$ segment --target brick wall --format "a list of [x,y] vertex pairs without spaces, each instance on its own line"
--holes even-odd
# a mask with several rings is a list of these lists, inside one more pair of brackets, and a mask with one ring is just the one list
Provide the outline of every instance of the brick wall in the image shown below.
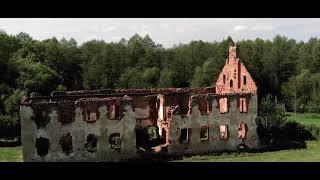
[[244,65],[237,56],[236,47],[230,47],[229,50],[229,55],[221,72],[216,82],[216,94],[235,93],[256,93],[257,89],[256,85],[250,74]]

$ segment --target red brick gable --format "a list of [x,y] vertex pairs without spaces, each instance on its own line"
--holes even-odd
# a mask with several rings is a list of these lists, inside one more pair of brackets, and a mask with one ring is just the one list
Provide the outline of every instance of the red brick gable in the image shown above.
[[236,51],[236,47],[230,47],[229,50],[229,56],[226,60],[225,66],[223,68],[217,80],[215,85],[217,94],[233,93],[250,92],[255,94],[257,90],[257,89],[256,85],[250,74],[244,65],[237,56]]

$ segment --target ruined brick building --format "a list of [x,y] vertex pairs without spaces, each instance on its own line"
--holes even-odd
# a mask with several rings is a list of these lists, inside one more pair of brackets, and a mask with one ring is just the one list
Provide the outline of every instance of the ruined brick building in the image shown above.
[[242,146],[250,148],[257,148],[259,144],[256,128],[257,106],[257,88],[248,71],[238,58],[235,47],[230,47],[229,55],[214,87],[194,88],[135,89],[114,89],[87,91],[52,92],[51,96],[27,97],[22,100],[20,108],[22,128],[23,161],[114,161],[132,159],[145,153],[190,154],[195,154],[228,150],[233,151]]

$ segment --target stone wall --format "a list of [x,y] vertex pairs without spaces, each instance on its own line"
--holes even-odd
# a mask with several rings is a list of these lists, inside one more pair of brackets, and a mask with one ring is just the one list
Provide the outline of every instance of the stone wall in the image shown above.
[[[194,97],[192,109],[192,113],[190,116],[184,117],[177,114],[174,115],[171,121],[170,134],[171,143],[168,149],[169,153],[182,154],[196,154],[209,152],[224,151],[228,150],[233,151],[237,150],[238,146],[245,143],[250,148],[256,148],[259,146],[259,142],[256,130],[257,128],[255,121],[257,116],[257,99],[256,95],[250,94],[245,95],[251,97],[248,106],[248,112],[244,113],[240,112],[237,103],[240,95],[236,94],[224,96],[228,99],[229,108],[227,113],[221,113],[219,109],[218,99],[225,97],[211,94],[207,95],[207,99],[213,99],[212,104],[212,111],[206,115],[201,115],[201,111],[199,110],[200,102],[196,100],[202,95]],[[228,125],[228,138],[225,140],[219,138],[220,125]],[[247,135],[244,139],[240,139],[238,135],[241,122],[247,125]],[[181,134],[182,129],[186,129],[190,130],[190,140],[183,142],[179,139]],[[200,130],[203,126],[203,129],[208,128],[208,133],[207,138],[200,138],[201,136]]]
[[[64,109],[64,111],[68,111],[71,117],[67,117],[75,120],[64,123],[59,119],[66,117],[61,115],[58,104],[63,104],[68,102],[50,103],[52,102],[43,103],[27,104],[21,105],[22,139],[23,155],[24,161],[109,161],[134,158],[136,154],[135,124],[135,114],[131,105],[131,99],[120,99],[120,104],[123,108],[123,117],[120,119],[112,119],[108,118],[108,103],[113,99],[88,99],[84,98],[74,102],[74,108]],[[110,136],[114,134],[118,135],[121,142],[120,147],[113,147],[110,143]],[[86,112],[85,108],[90,109],[92,114],[97,114],[95,120],[89,120],[84,116]],[[69,136],[69,141],[62,141],[65,136]],[[38,123],[43,125],[38,127],[36,121],[47,123]],[[36,114],[43,115],[36,118]],[[64,146],[69,147],[66,152]],[[42,109],[34,107],[43,107]],[[67,143],[65,146],[63,143]]]
[[[140,155],[151,151],[158,152],[165,149],[170,154],[195,154],[218,151],[231,150],[236,150],[239,144],[244,143],[251,148],[256,148],[258,144],[255,121],[257,114],[257,96],[251,93],[218,95],[213,93],[201,94],[186,93],[174,94],[169,94],[115,97],[82,97],[77,100],[67,100],[41,99],[36,100],[31,98],[24,101],[21,105],[22,139],[24,161],[116,161],[136,158]],[[151,127],[156,127],[156,137],[158,144],[151,144],[149,148],[143,145],[145,135],[138,136],[137,132]],[[242,121],[248,126],[245,139],[239,139],[238,129]],[[227,125],[228,129],[227,139],[219,139],[220,125]],[[239,99],[247,99],[247,112],[239,112]],[[219,99],[225,98],[228,104],[226,112],[220,110]]]

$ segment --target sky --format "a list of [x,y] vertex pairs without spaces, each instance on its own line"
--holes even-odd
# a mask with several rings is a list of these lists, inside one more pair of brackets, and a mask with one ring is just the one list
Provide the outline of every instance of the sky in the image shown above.
[[243,18],[155,18],[64,18],[53,18],[49,19],[45,18],[0,18],[0,29],[9,34],[17,34],[20,32],[25,32],[35,39],[41,40],[54,37],[58,39],[64,38],[68,39],[73,38],[77,41],[79,45],[86,41],[94,39],[103,40],[107,42],[117,42],[122,38],[128,39],[136,33],[143,36],[147,34],[151,37],[154,42],[162,44],[166,48],[171,47],[175,44],[183,43],[187,43],[193,40],[214,41],[220,41],[230,36],[236,41],[259,38],[264,39],[271,39],[278,34],[300,41],[307,41],[312,37],[319,37],[320,33],[320,18],[287,18],[276,18],[272,19],[264,18],[259,19],[251,18],[247,19]]

